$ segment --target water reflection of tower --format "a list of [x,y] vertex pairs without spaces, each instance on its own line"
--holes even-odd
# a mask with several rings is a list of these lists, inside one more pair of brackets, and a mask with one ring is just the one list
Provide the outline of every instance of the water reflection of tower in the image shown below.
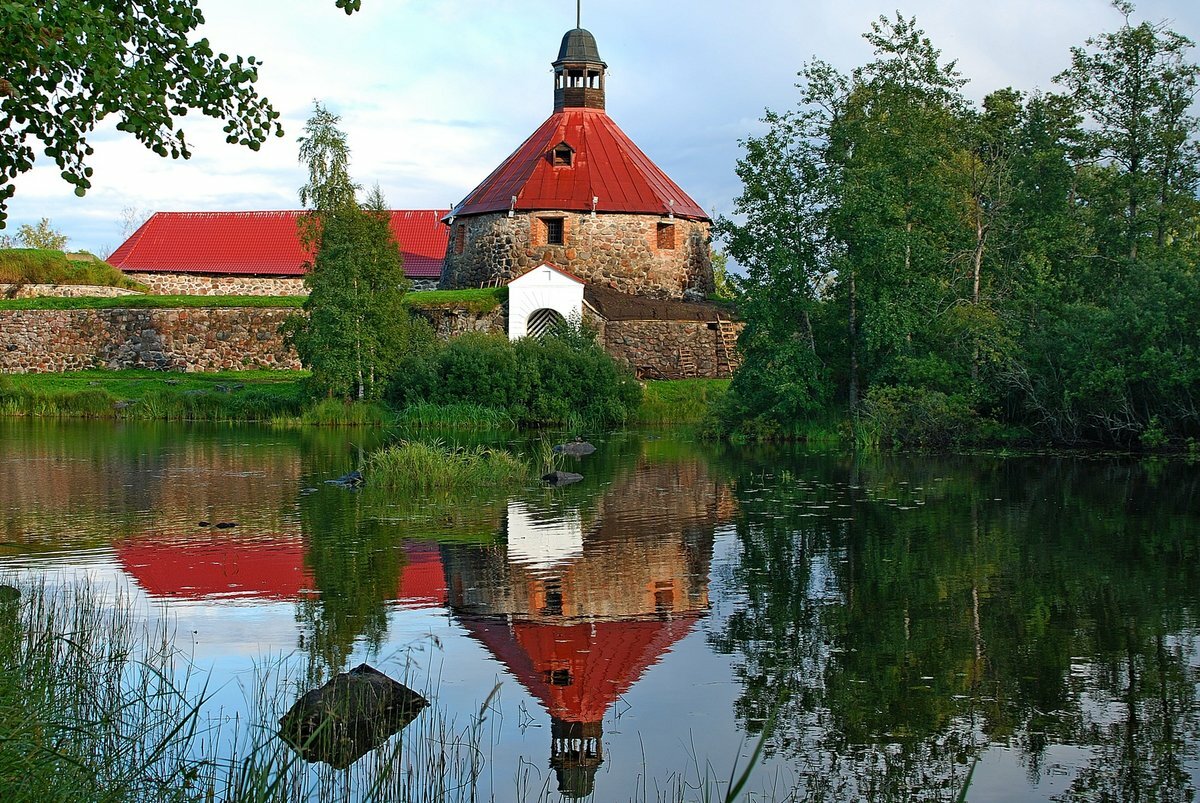
[[606,711],[683,637],[708,608],[708,578],[720,499],[728,499],[728,490],[709,479],[696,463],[668,463],[644,466],[615,482],[587,516],[578,511],[546,513],[518,501],[509,504],[504,531],[506,544],[483,548],[460,545],[442,547],[451,608],[471,636],[481,642],[542,705],[551,716],[551,764],[564,797],[581,798],[593,794],[596,773],[604,759],[602,721]]

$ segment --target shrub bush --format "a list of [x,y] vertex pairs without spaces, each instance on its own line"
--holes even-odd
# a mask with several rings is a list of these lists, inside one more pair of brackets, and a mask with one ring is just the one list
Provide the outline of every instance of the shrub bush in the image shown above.
[[865,415],[874,437],[881,446],[940,448],[977,442],[983,437],[986,422],[980,418],[971,403],[961,395],[949,395],[939,391],[900,385],[876,387],[870,390],[864,402]]
[[591,334],[577,325],[541,339],[526,338],[513,342],[498,334],[466,334],[426,353],[410,355],[404,359],[390,386],[389,399],[400,407],[429,403],[440,405],[474,405],[501,411],[519,423],[538,424],[604,425],[626,421],[641,402],[641,386],[627,369],[623,368],[599,347]]

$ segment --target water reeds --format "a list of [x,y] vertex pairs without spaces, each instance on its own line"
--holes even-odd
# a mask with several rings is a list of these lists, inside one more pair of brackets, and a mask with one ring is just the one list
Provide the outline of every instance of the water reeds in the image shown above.
[[465,403],[438,404],[426,402],[418,402],[405,407],[397,413],[395,421],[402,426],[414,429],[446,429],[469,430],[508,429],[515,428],[516,422],[507,412],[478,404]]
[[533,467],[507,450],[490,448],[485,446],[465,447],[449,445],[437,440],[430,443],[409,441],[381,449],[369,455],[364,464],[363,471],[369,487],[390,491],[427,492],[461,489],[502,487],[527,482],[533,475]]
[[713,406],[728,390],[730,381],[713,379],[685,379],[687,380],[651,381],[645,383],[642,402],[634,414],[633,423],[645,425],[701,424],[709,415]]
[[[429,699],[430,705],[405,728],[345,770],[306,762],[276,735],[278,718],[315,683],[302,653],[256,662],[250,681],[241,687],[245,704],[234,712],[213,708],[211,682],[178,647],[169,621],[123,593],[105,594],[84,582],[59,588],[25,582],[18,590],[0,585],[0,800],[18,803],[75,803],[79,801],[211,803],[215,801],[272,801],[348,800],[363,803],[461,803],[493,798],[498,788],[507,787],[515,799],[535,803],[561,800],[549,773],[526,761],[516,767],[496,766],[490,750],[501,737],[504,682],[480,690],[482,702],[461,720],[438,697],[441,668],[434,651],[440,648],[436,638],[381,660],[381,667]],[[630,801],[732,801],[745,791],[766,739],[763,735],[741,771],[724,784],[718,771],[691,751],[689,762],[660,783],[639,769]],[[751,794],[753,800],[793,799],[767,791]],[[415,658],[429,646],[428,658]]]

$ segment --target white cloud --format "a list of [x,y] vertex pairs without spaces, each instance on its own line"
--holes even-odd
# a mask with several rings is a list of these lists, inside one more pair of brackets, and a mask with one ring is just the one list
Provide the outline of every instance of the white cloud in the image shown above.
[[[441,208],[462,198],[547,117],[551,107],[550,70],[561,36],[574,22],[574,6],[565,0],[460,1],[365,0],[362,13],[347,17],[328,0],[201,0],[208,21],[204,33],[220,50],[263,58],[259,87],[283,114],[287,135],[254,152],[224,144],[218,123],[190,116],[186,127],[196,155],[189,161],[160,160],[106,123],[94,138],[94,190],[80,200],[45,162],[17,180],[17,196],[10,204],[10,227],[48,215],[82,249],[116,245],[120,239],[119,210],[125,206],[170,210],[295,208],[304,170],[296,163],[295,141],[316,97],[344,116],[356,178],[367,186],[378,179],[390,204],[399,208]],[[610,69],[609,111],[621,127],[705,208],[726,212],[739,189],[733,171],[740,138],[755,130],[763,109],[793,104],[795,73],[814,54],[848,71],[871,55],[860,35],[877,16],[895,14],[895,0],[853,0],[836,4],[782,0],[659,0],[585,2],[583,25],[593,31]],[[901,12],[915,16],[947,58],[957,59],[973,100],[998,87],[1045,88],[1066,64],[1070,47],[1121,22],[1105,0],[1006,0],[992,3],[913,0]],[[1200,37],[1200,6],[1175,0],[1141,2],[1138,18],[1167,19],[1184,35]]]

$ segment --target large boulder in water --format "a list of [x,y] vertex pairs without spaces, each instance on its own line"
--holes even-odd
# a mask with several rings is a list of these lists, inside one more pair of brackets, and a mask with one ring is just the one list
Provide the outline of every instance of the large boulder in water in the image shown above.
[[280,721],[280,736],[308,762],[323,762],[339,769],[346,768],[409,724],[429,703],[420,695],[365,663],[345,673],[339,674],[323,686],[308,692],[300,698]]
[[543,481],[552,486],[560,486],[572,484],[583,480],[583,476],[576,473],[560,471],[555,471],[542,477]]
[[595,446],[588,442],[577,439],[574,441],[558,445],[553,447],[553,452],[559,454],[564,454],[577,457],[587,456],[593,454],[596,450]]

